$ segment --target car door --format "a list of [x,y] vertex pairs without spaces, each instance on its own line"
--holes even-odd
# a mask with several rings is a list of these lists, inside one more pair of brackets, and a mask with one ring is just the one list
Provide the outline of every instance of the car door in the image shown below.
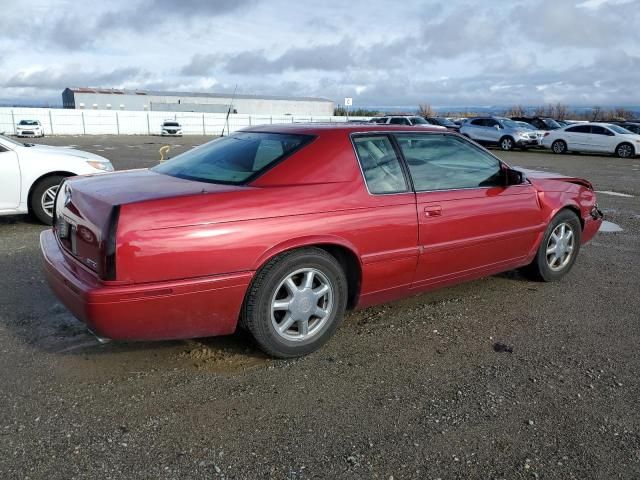
[[0,144],[0,210],[9,210],[17,208],[20,202],[21,182],[21,173],[17,154],[12,150]]
[[483,134],[485,137],[485,141],[492,143],[498,143],[503,134],[502,129],[504,128],[494,119],[489,118],[484,120],[485,127],[483,130]]
[[597,125],[591,125],[591,132],[589,136],[589,147],[592,151],[603,152],[614,152],[616,146],[616,137],[614,133],[605,127]]
[[445,133],[396,133],[395,137],[402,153],[416,192],[419,245],[420,253],[414,281],[414,289],[447,282],[460,278],[501,271],[521,265],[535,249],[538,237],[545,227],[536,189],[527,182],[518,185],[504,186],[504,165],[494,156],[461,137]]
[[558,137],[565,141],[569,150],[583,150],[588,149],[588,138],[591,132],[591,129],[589,125],[578,125],[576,126],[567,128],[564,132],[559,132]]
[[484,141],[485,136],[484,138],[485,119],[474,119],[469,121],[466,125],[465,132],[468,136],[474,140],[479,141]]

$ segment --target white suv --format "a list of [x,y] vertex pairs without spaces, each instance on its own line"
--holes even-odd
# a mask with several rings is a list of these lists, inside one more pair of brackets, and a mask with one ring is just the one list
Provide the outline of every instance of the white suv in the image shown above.
[[21,137],[44,137],[44,130],[39,120],[21,120],[16,127],[16,136]]
[[385,116],[383,117],[376,117],[371,119],[370,123],[382,124],[399,125],[405,125],[420,126],[446,129],[445,127],[441,127],[433,125],[428,122],[423,118],[419,116]]

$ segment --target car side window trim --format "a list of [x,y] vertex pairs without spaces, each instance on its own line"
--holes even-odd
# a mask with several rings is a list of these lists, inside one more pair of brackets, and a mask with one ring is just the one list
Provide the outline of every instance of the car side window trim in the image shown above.
[[[409,194],[413,196],[414,194],[414,188],[403,156],[391,132],[385,132],[375,131],[373,132],[354,132],[349,135],[355,157],[365,186],[369,195],[374,196],[403,195]],[[404,191],[390,192],[386,192],[376,193],[371,191],[365,174],[355,141],[358,137],[372,137],[377,136],[384,137],[388,139],[398,160],[402,172],[406,187]]]
[[[411,132],[391,132],[391,136],[400,153],[402,162],[409,178],[410,184],[414,194],[423,193],[448,192],[455,191],[477,190],[482,191],[495,188],[500,188],[494,185],[490,186],[464,187],[444,189],[416,189],[411,174],[410,174],[407,161],[402,150],[397,142],[397,135],[407,134],[412,135],[437,135],[453,137],[465,142],[474,149],[495,159],[500,164],[501,169],[512,168],[492,153],[483,149],[467,139],[455,133],[441,132],[421,132],[417,133]],[[530,182],[527,181],[519,185],[511,185],[508,187],[516,187],[529,186]]]

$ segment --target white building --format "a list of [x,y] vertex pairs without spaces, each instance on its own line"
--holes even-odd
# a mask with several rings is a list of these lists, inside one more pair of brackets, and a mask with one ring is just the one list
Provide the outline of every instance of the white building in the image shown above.
[[92,88],[67,88],[62,92],[63,107],[71,109],[92,109],[149,111],[196,112],[227,113],[230,103],[233,103],[232,113],[268,115],[305,115],[328,116],[333,115],[334,107],[334,102],[325,98],[273,96],[244,95],[238,94],[232,99],[230,94],[170,92]]

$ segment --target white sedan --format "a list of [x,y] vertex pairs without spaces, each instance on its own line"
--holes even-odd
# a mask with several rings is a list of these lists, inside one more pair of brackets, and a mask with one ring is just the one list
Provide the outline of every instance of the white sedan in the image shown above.
[[63,178],[78,175],[102,173],[113,171],[113,167],[109,160],[97,155],[67,147],[59,147],[19,143],[0,134],[0,215],[8,215],[30,213],[45,224],[52,224],[54,199],[59,185]]
[[541,143],[545,148],[549,148],[555,153],[561,154],[570,151],[606,153],[615,154],[621,158],[629,158],[640,154],[640,135],[635,134],[619,126],[605,123],[581,123],[567,126],[563,128],[546,132]]
[[44,137],[44,130],[42,126],[40,121],[36,120],[21,120],[16,126],[16,136],[21,137]]

